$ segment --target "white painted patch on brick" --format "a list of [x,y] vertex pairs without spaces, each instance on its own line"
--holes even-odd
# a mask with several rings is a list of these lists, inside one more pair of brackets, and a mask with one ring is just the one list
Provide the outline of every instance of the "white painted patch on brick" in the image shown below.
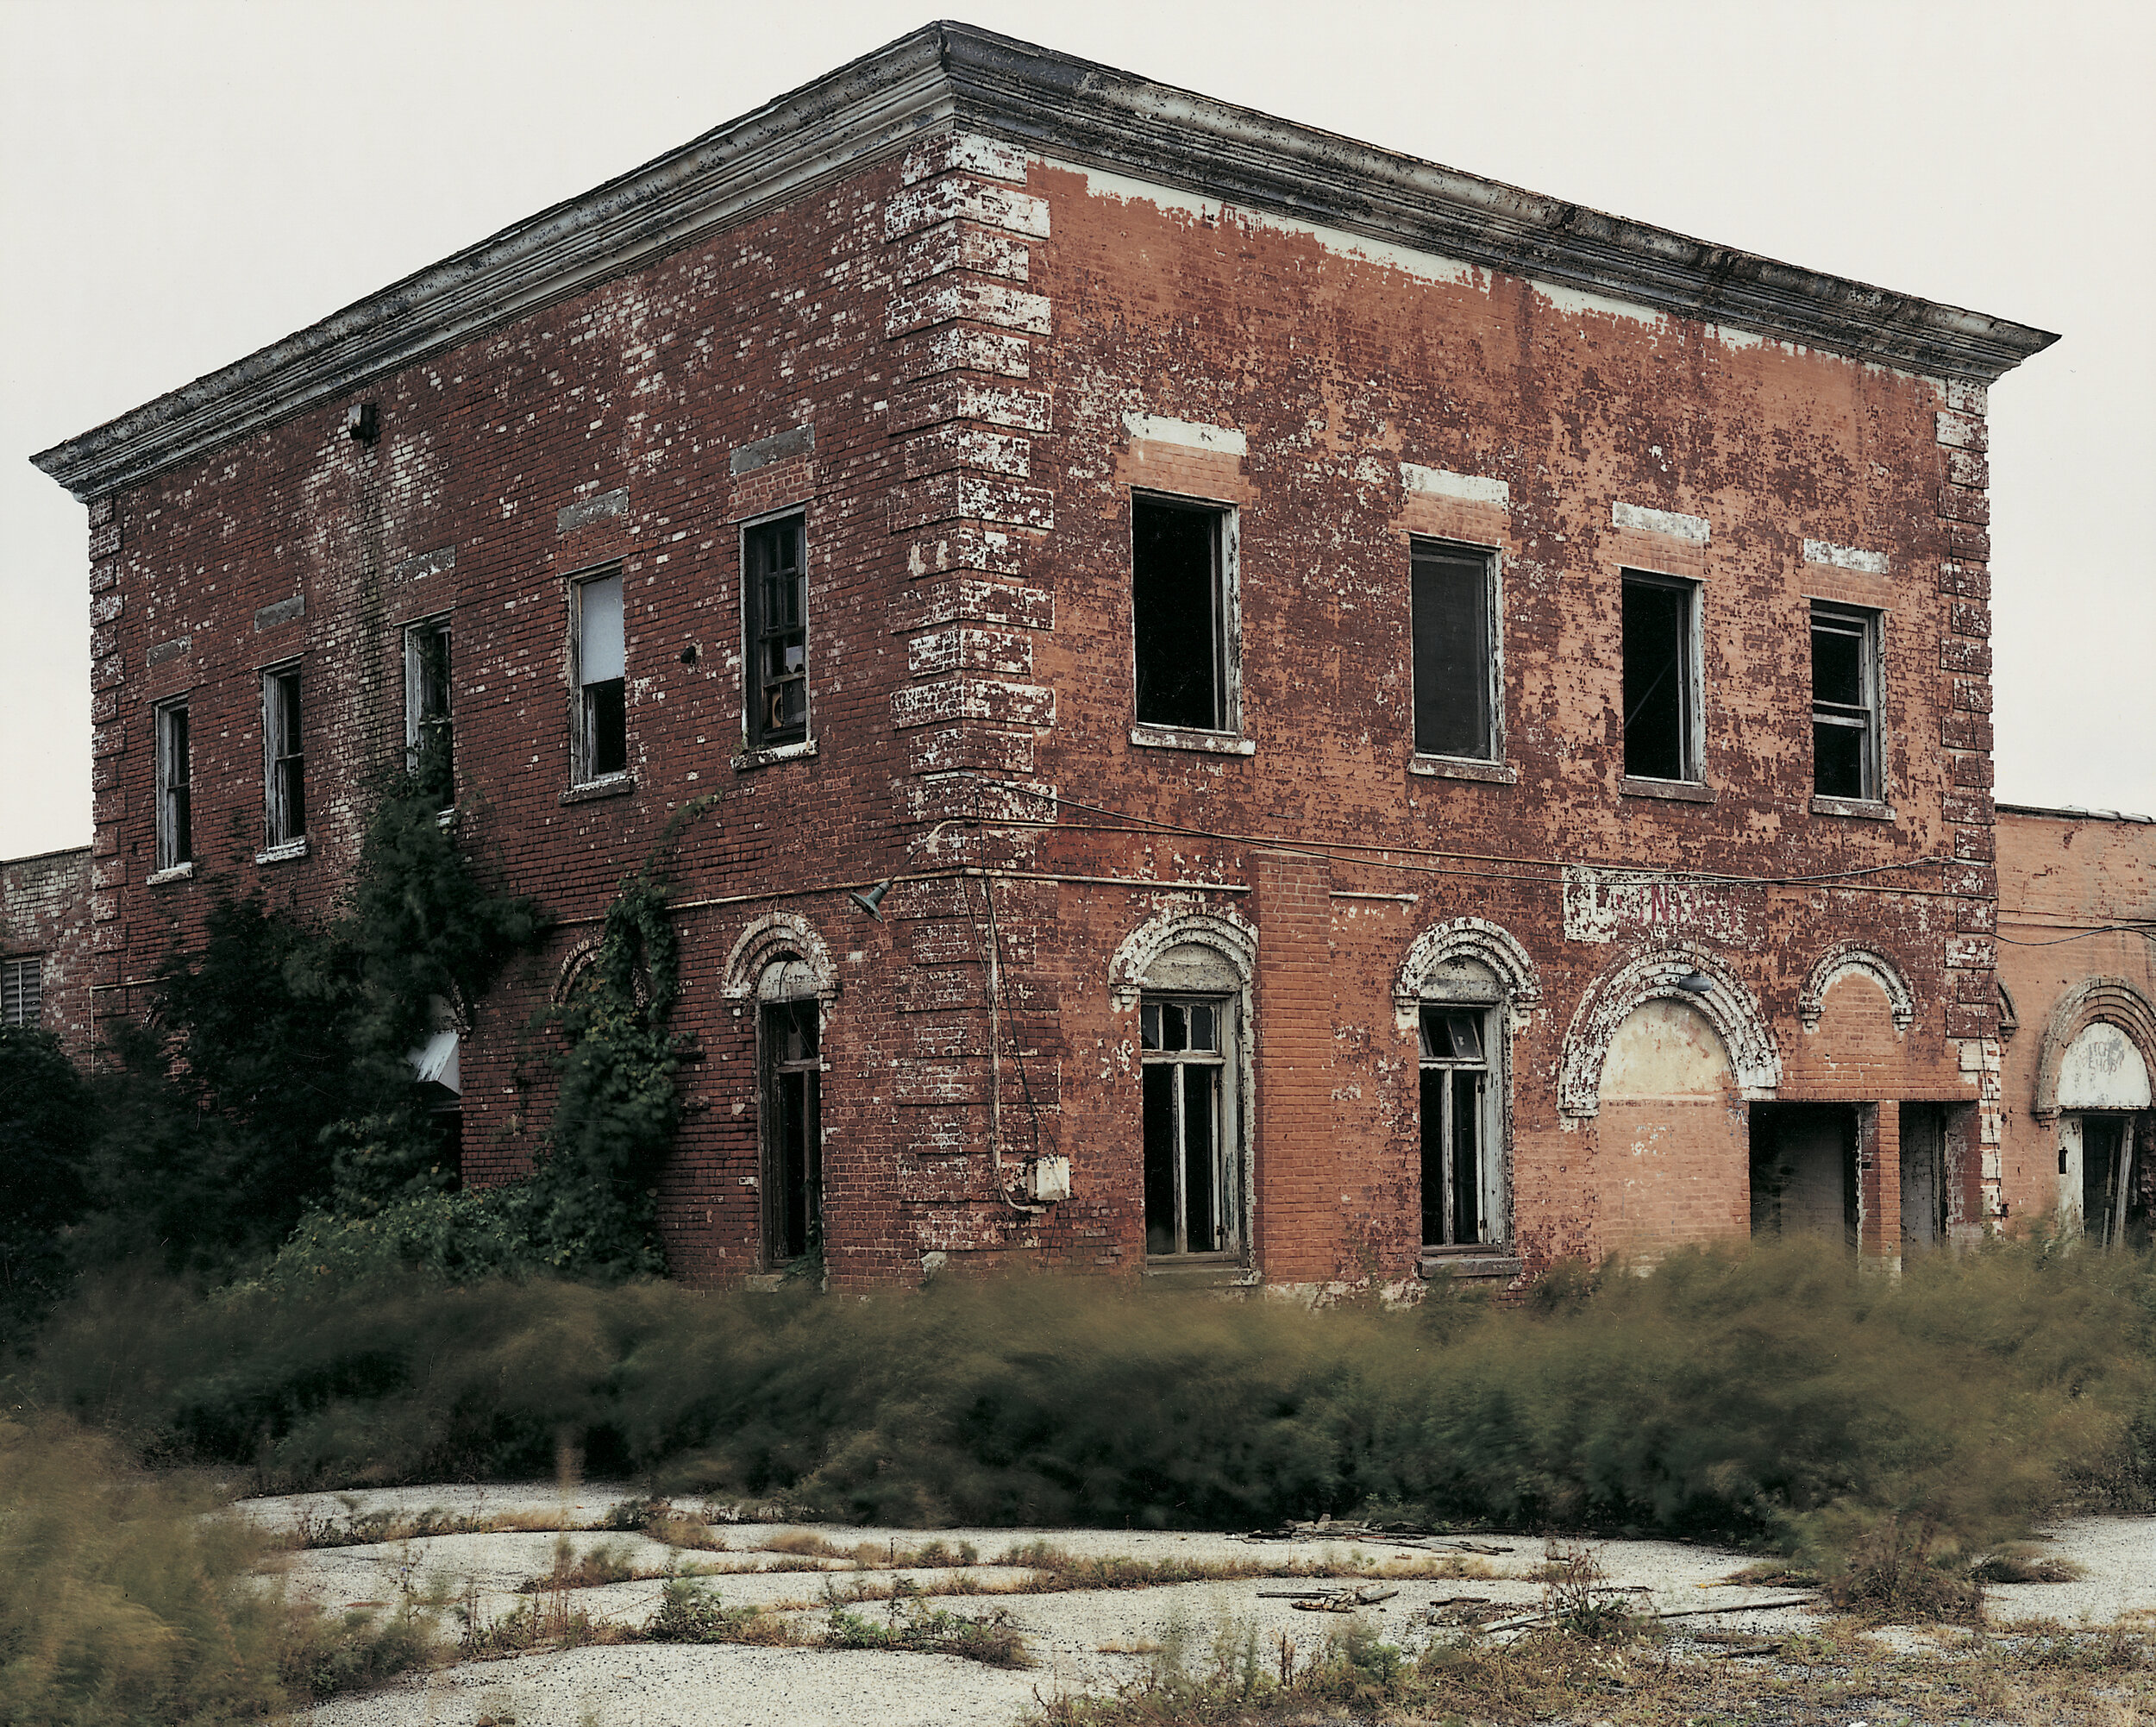
[[1294,235],[1311,239],[1336,255],[1380,264],[1420,279],[1487,288],[1489,276],[1470,264],[1320,224],[1300,223],[1231,205],[1138,179],[1044,159],[1045,165],[1083,176],[1088,195],[1127,203],[1146,203],[1163,210],[1178,211],[1215,223],[1225,216],[1241,227]]
[[1560,285],[1531,279],[1530,286],[1537,295],[1557,311],[1574,317],[1594,315],[1619,317],[1646,325],[1661,322],[1664,315],[1651,308]]
[[1807,562],[1881,575],[1888,574],[1889,562],[1887,555],[1807,538],[1802,543],[1803,556]]
[[1509,509],[1509,487],[1503,480],[1466,475],[1403,462],[1399,465],[1401,481],[1407,491],[1420,494]]
[[1240,457],[1247,455],[1247,438],[1240,430],[1127,411],[1122,416],[1125,425],[1132,441],[1154,442]]
[[1708,543],[1711,531],[1710,523],[1705,518],[1642,506],[1622,501],[1613,502],[1613,522],[1615,526],[1666,536],[1702,544]]

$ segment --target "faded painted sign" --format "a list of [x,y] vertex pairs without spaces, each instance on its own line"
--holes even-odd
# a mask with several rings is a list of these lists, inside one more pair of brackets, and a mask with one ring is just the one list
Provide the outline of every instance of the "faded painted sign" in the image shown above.
[[1656,872],[1601,870],[1570,865],[1564,870],[1564,918],[1566,940],[1604,944],[1645,933],[1667,934],[1731,948],[1757,946],[1763,936],[1760,895],[1756,889],[1675,878]]

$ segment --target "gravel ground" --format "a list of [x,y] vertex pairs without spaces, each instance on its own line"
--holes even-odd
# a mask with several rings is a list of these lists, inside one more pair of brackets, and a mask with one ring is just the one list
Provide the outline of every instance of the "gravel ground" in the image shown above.
[[[1181,1637],[1202,1653],[1220,1629],[1253,1627],[1268,1657],[1283,1634],[1308,1650],[1342,1619],[1300,1611],[1271,1592],[1299,1586],[1293,1579],[1241,1578],[1134,1589],[1015,1594],[1027,1570],[993,1563],[1015,1544],[1038,1539],[1080,1557],[1288,1566],[1350,1560],[1427,1561],[1445,1553],[1382,1540],[1275,1541],[1221,1534],[1121,1530],[897,1529],[718,1521],[724,1508],[677,1498],[678,1509],[710,1510],[724,1551],[680,1551],[640,1535],[592,1529],[630,1489],[591,1483],[569,1492],[535,1482],[481,1487],[442,1486],[243,1501],[239,1511],[277,1529],[379,1512],[584,1525],[569,1537],[574,1555],[607,1548],[640,1570],[711,1569],[701,1583],[727,1604],[793,1611],[819,1624],[824,1587],[884,1589],[902,1577],[925,1589],[950,1586],[962,1570],[981,1592],[935,1598],[930,1605],[958,1614],[1008,1613],[1025,1634],[1037,1666],[1021,1674],[933,1655],[726,1646],[615,1645],[463,1663],[368,1696],[337,1699],[310,1711],[317,1727],[473,1727],[515,1721],[516,1726],[798,1727],[828,1721],[883,1727],[931,1723],[1015,1723],[1043,1696],[1109,1689],[1143,1677],[1156,1646]],[[554,1567],[557,1534],[511,1529],[310,1550],[291,1556],[285,1583],[333,1610],[396,1601],[400,1587],[436,1581],[459,1598],[472,1586],[482,1620],[498,1620],[530,1598],[517,1585]],[[2078,1583],[1994,1586],[1991,1619],[2093,1625],[2156,1611],[2156,1518],[2078,1520],[2053,1531],[2040,1549],[2083,1567]],[[1810,1623],[1808,1609],[1775,1605],[1794,1592],[1729,1585],[1745,1554],[1667,1542],[1589,1542],[1613,1584],[1635,1587],[1644,1606],[1663,1614],[1745,1606],[1682,1623],[1733,1631],[1785,1630]],[[1414,1646],[1465,1597],[1495,1612],[1532,1612],[1542,1588],[1528,1573],[1545,1556],[1540,1539],[1489,1535],[1470,1539],[1506,1552],[1462,1556],[1463,1578],[1392,1579],[1395,1596],[1365,1610],[1395,1642]],[[664,1584],[655,1577],[573,1592],[572,1600],[598,1624],[640,1626],[658,1606]],[[957,1569],[891,1566],[874,1560],[934,1541],[974,1546],[984,1561]],[[857,1560],[771,1553],[768,1544],[808,1535],[863,1556]],[[881,1601],[855,1607],[872,1617],[888,1611]]]

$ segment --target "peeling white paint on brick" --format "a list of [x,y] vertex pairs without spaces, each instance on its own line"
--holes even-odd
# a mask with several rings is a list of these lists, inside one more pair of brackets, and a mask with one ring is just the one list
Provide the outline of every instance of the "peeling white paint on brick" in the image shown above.
[[1489,274],[1467,263],[1324,225],[1297,222],[1120,175],[1043,158],[1044,166],[1081,176],[1090,196],[1122,202],[1150,204],[1161,210],[1195,216],[1211,223],[1227,219],[1245,229],[1294,235],[1311,239],[1333,254],[1390,267],[1420,280],[1451,283],[1489,291]]
[[1509,508],[1509,488],[1506,480],[1467,475],[1403,462],[1398,465],[1402,485],[1411,493],[1471,503],[1493,505],[1500,508]]
[[1132,441],[1162,443],[1217,454],[1227,454],[1240,457],[1247,455],[1247,437],[1241,430],[1126,411],[1122,420]]
[[1807,562],[1881,575],[1888,574],[1889,561],[1886,554],[1843,546],[1827,542],[1807,539],[1802,542],[1803,556]]
[[1702,544],[1708,543],[1712,524],[1705,518],[1618,501],[1612,504],[1614,526],[1663,535]]

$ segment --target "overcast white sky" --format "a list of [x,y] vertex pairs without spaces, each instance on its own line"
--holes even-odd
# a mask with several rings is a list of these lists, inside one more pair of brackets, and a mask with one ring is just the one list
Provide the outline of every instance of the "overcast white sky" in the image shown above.
[[[1223,0],[970,0],[967,21],[1451,166],[1754,251],[2064,332],[2065,340],[1995,387],[1991,400],[1998,790],[2004,800],[2156,810],[2156,533],[2140,519],[2156,484],[2156,6],[1989,0],[1728,4],[1720,0],[1524,0],[1333,6]],[[84,512],[27,457],[278,338],[545,205],[580,192],[927,21],[929,10],[843,0],[788,7],[702,0],[0,0],[0,857],[86,843],[91,831]]]

